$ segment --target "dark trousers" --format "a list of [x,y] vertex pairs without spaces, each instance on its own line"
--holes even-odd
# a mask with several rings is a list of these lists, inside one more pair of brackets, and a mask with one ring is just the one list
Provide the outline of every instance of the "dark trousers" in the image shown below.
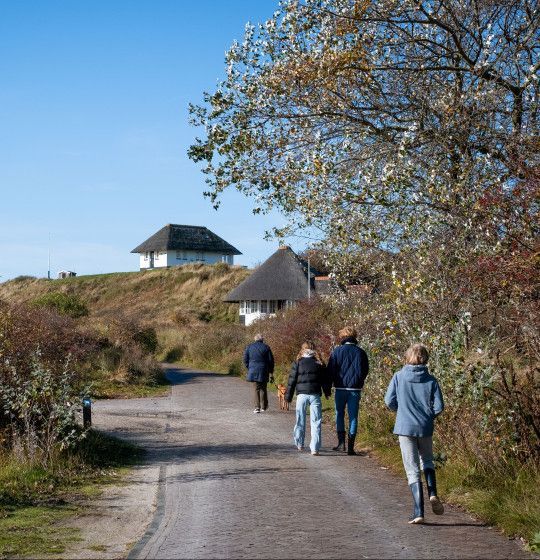
[[[254,382],[255,388],[254,387],[255,394],[255,408],[266,410],[268,407],[267,384],[267,382]],[[262,401],[262,407],[261,404],[261,399]]]

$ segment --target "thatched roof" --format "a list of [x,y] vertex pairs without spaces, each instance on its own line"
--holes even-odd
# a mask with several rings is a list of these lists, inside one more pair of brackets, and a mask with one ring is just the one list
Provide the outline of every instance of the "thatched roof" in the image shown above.
[[[250,276],[227,295],[224,301],[235,302],[246,300],[288,300],[295,301],[307,299],[308,295],[307,272],[307,264],[302,260],[287,246],[281,247],[253,272]],[[312,271],[311,286],[312,292],[315,293],[315,285],[313,275],[316,271]]]
[[231,255],[238,255],[243,254],[224,240],[203,226],[196,226],[172,224],[168,224],[130,252],[135,253],[141,253],[149,251],[183,250],[202,251],[208,251]]

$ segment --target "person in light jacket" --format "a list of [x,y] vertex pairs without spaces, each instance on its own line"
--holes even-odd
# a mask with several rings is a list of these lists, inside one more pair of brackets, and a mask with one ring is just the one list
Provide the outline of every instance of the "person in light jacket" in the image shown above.
[[268,407],[267,385],[268,381],[273,382],[274,362],[274,358],[270,347],[264,343],[263,336],[259,333],[254,336],[254,342],[248,345],[244,351],[243,362],[248,371],[247,374],[247,381],[254,383],[254,396],[255,406],[254,413],[258,413],[266,411]]
[[437,495],[436,480],[433,458],[432,443],[434,420],[444,409],[443,397],[437,380],[429,373],[427,365],[429,355],[426,347],[420,344],[414,344],[405,353],[405,366],[393,376],[385,396],[385,402],[389,409],[397,412],[394,433],[398,435],[404,467],[413,498],[414,510],[408,523],[415,524],[424,523],[424,502],[421,471],[423,469],[433,513],[440,515],[444,513],[444,507]]
[[328,367],[335,390],[335,402],[336,428],[338,440],[337,446],[333,448],[334,451],[345,450],[345,408],[347,407],[349,422],[349,429],[347,443],[347,455],[355,455],[354,446],[356,434],[361,393],[364,383],[369,371],[369,366],[367,354],[358,344],[356,328],[346,326],[338,332],[341,342],[332,352],[329,359]]
[[293,398],[296,389],[297,398],[296,403],[296,421],[293,433],[294,442],[300,452],[304,449],[307,407],[310,406],[310,414],[311,436],[310,449],[312,455],[318,455],[321,446],[322,420],[322,408],[321,397],[323,392],[328,399],[331,393],[331,381],[324,363],[317,354],[315,345],[309,341],[302,344],[297,360],[293,363],[288,381],[288,385],[285,395],[285,400],[290,403]]

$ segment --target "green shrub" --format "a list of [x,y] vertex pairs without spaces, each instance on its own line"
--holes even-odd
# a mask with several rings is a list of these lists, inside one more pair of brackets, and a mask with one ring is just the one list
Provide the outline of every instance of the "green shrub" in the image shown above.
[[51,292],[33,300],[33,305],[56,310],[59,314],[68,316],[74,318],[82,317],[88,315],[88,310],[87,306],[78,296],[61,292]]
[[243,366],[240,360],[239,359],[231,362],[228,369],[228,374],[234,376],[241,376],[243,372]]
[[158,345],[158,341],[156,331],[153,327],[147,327],[136,332],[133,336],[133,340],[140,346],[149,354],[152,354],[156,352]]
[[184,354],[184,348],[180,346],[176,346],[168,350],[166,354],[165,355],[164,361],[168,363],[173,363],[177,362],[181,360]]

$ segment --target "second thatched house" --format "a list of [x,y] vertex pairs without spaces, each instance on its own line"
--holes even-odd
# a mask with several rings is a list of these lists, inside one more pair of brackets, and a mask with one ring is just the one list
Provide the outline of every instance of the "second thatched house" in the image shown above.
[[308,271],[308,264],[297,255],[287,246],[282,246],[262,264],[244,281],[235,288],[226,296],[225,301],[230,302],[236,302],[240,304],[239,312],[241,324],[249,325],[254,321],[276,313],[278,311],[293,306],[296,302],[307,299],[316,294],[322,295],[328,291],[328,278],[315,276],[315,271]]

